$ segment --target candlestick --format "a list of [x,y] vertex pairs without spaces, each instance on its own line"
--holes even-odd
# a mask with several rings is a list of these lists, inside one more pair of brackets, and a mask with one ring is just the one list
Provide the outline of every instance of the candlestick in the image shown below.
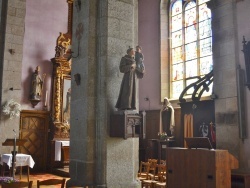
[[16,132],[14,128],[13,131],[15,133],[14,140],[14,151],[12,153],[12,173],[13,181],[15,179],[16,165]]
[[47,104],[48,92],[46,89],[45,101],[44,105],[46,108]]

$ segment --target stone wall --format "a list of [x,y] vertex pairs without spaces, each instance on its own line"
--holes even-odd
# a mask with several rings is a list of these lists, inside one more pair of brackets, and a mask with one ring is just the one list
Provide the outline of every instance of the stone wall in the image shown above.
[[[1,15],[1,21],[2,23],[6,22],[5,28],[1,28],[1,57],[2,61],[1,66],[1,81],[2,85],[1,90],[1,105],[3,105],[10,99],[14,99],[15,101],[20,103],[21,95],[21,76],[22,64],[23,50],[24,26],[26,7],[26,0],[11,0],[7,1],[3,0],[0,2],[2,6]],[[19,130],[19,118],[10,119],[1,112],[0,130],[1,136],[0,142],[2,143],[7,138],[14,138],[14,134],[13,129]],[[0,149],[1,153],[10,153],[13,149],[12,147],[8,147],[0,145]],[[7,9],[7,16],[3,15]],[[13,90],[9,89],[13,87]]]

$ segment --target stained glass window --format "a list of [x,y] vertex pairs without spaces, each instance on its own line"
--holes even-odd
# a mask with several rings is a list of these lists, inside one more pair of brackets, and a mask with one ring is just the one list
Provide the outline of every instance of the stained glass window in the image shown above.
[[[170,42],[171,50],[170,52],[171,56],[171,98],[178,98],[185,87],[194,82],[197,81],[198,77],[201,77],[208,73],[213,69],[212,52],[212,41],[211,18],[211,10],[207,6],[206,2],[211,0],[198,0],[194,1],[180,0],[172,0],[171,2],[170,11],[171,15],[170,20],[170,32],[171,44]],[[193,91],[189,91],[187,94],[191,93]]]

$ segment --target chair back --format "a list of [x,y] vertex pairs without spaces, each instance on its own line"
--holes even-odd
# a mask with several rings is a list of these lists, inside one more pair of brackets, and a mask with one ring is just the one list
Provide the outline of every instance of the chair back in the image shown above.
[[165,164],[166,166],[166,160],[160,160],[160,164]]
[[140,177],[145,177],[145,179],[148,179],[148,175],[150,166],[150,163],[149,162],[145,162],[141,161],[140,166],[139,172],[138,175]]
[[157,167],[157,171],[158,181],[162,182],[166,182],[166,164],[158,164]]
[[157,159],[148,159],[149,164],[150,162],[149,172],[153,174],[153,177],[156,173],[156,168],[158,161]]
[[32,188],[32,185],[33,181],[25,182],[21,181],[19,182],[15,182],[7,183],[3,183],[1,184],[2,188],[24,188],[22,187]]
[[65,178],[61,179],[51,179],[41,180],[37,180],[37,188],[41,188],[39,187],[43,185],[49,186],[47,185],[61,185],[61,188],[64,188],[66,180]]

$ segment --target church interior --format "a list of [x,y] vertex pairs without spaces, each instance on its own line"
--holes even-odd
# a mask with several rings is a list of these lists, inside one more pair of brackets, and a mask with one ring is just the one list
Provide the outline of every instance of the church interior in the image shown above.
[[[250,1],[246,0],[44,0],[0,0],[0,55],[1,59],[0,69],[1,103],[0,134],[1,177],[6,175],[5,171],[24,173],[32,177],[36,173],[52,174],[61,177],[66,177],[65,187],[124,188],[199,188],[203,187],[220,188],[250,188],[250,145],[248,123],[250,119],[250,49],[250,30],[249,17]],[[29,166],[23,169],[19,166]]]

